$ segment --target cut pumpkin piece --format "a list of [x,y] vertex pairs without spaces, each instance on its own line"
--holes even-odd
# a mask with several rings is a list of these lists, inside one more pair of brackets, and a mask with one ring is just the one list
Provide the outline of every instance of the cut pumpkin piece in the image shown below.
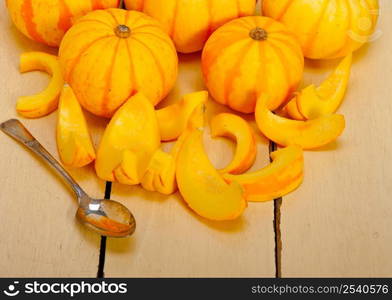
[[111,181],[117,181],[124,184],[132,185],[139,184],[145,172],[154,153],[160,146],[160,140],[158,124],[154,108],[150,101],[142,94],[138,93],[130,98],[114,115],[104,132],[101,142],[98,149],[95,167],[98,177],[104,180]]
[[227,137],[237,142],[237,144],[234,157],[230,164],[220,171],[221,173],[240,174],[249,169],[253,164],[256,158],[257,153],[255,137],[253,130],[249,124],[242,118],[236,115],[228,113],[222,113],[217,115],[212,119],[211,126],[211,133],[213,137]]
[[156,111],[160,130],[161,138],[164,141],[169,141],[177,139],[185,129],[187,125],[188,121],[194,110],[197,107],[201,104],[205,104],[208,99],[208,91],[201,91],[185,95],[182,100],[176,103]]
[[60,158],[65,165],[76,168],[85,166],[92,162],[96,156],[85,118],[80,105],[75,96],[75,95],[70,86],[64,85],[60,98],[57,128],[57,145]]
[[64,82],[58,60],[56,56],[41,52],[29,52],[21,55],[20,62],[20,72],[23,73],[36,70],[45,72],[52,76],[49,84],[45,90],[35,95],[19,97],[16,107],[18,113],[27,118],[38,118],[49,114],[57,109],[59,98]]
[[269,139],[282,146],[297,145],[305,149],[312,149],[321,147],[333,141],[342,134],[345,127],[345,120],[343,115],[334,114],[323,116],[313,120],[304,121],[292,120],[278,116],[271,112],[267,107],[269,97],[264,95],[259,98],[256,107],[256,121],[261,132]]
[[304,161],[302,149],[298,146],[289,146],[271,153],[272,163],[266,167],[258,171],[239,175],[224,174],[223,177],[228,183],[237,182],[244,188],[245,196],[247,201],[257,202],[268,201],[281,197],[295,190],[301,183],[303,179]]
[[177,191],[176,176],[175,178],[178,154],[184,141],[186,136],[195,128],[202,128],[204,125],[204,104],[199,104],[199,107],[195,108],[189,120],[186,128],[174,145],[169,154],[159,149],[155,152],[149,164],[141,182],[143,188],[149,191],[156,191],[163,194],[169,195]]
[[204,131],[200,129],[193,129],[185,138],[179,152],[178,157],[176,175],[179,190],[185,201],[191,209],[199,215],[207,219],[220,221],[236,219],[242,214],[247,205],[247,203],[244,197],[242,188],[238,183],[234,182],[230,185],[226,183],[219,173],[213,166],[209,160],[203,146],[202,136]]
[[176,167],[175,158],[170,154],[158,149],[154,154],[151,159],[146,171],[141,182],[142,186],[145,190],[152,191],[156,191],[165,195],[169,195],[175,192],[177,188],[176,184],[175,175],[175,171]]
[[333,73],[318,87],[311,85],[302,90],[296,97],[296,103],[301,114],[307,119],[313,119],[336,112],[343,100],[345,95],[350,77],[352,62],[352,54],[350,54],[344,58]]
[[301,113],[298,108],[297,103],[297,96],[288,102],[288,103],[284,108],[290,118],[294,120],[298,120],[305,121],[306,119]]

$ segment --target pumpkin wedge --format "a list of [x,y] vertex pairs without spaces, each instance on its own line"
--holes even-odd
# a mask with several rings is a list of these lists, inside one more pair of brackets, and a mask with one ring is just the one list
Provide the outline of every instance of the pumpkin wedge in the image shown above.
[[182,100],[178,102],[163,108],[156,111],[157,115],[160,132],[161,136],[161,140],[166,141],[174,140],[178,138],[187,126],[189,119],[196,107],[203,103],[206,103],[208,99],[208,91],[200,91],[185,95]]
[[96,156],[85,118],[80,105],[75,96],[70,86],[64,85],[61,95],[59,105],[57,128],[57,132],[56,136],[57,140],[57,147],[61,161],[67,166],[76,168],[85,166],[92,162]]
[[297,97],[294,97],[294,98],[290,100],[284,108],[290,118],[294,120],[300,120],[305,121],[306,119],[301,113],[298,108],[297,103]]
[[204,104],[199,104],[198,108],[195,108],[188,121],[185,129],[174,145],[170,152],[167,153],[159,149],[155,152],[149,164],[141,182],[142,187],[149,191],[156,191],[163,194],[169,195],[177,191],[177,185],[175,176],[178,154],[187,135],[195,128],[202,128],[204,125]]
[[321,116],[334,113],[338,109],[344,98],[350,77],[352,62],[352,54],[349,54],[343,59],[333,73],[318,87],[311,85],[302,90],[296,97],[296,103],[301,115],[308,119],[314,119]]
[[49,114],[57,109],[59,97],[64,83],[59,63],[57,57],[43,52],[28,52],[22,54],[20,60],[20,72],[23,73],[33,71],[43,71],[52,76],[49,84],[45,90],[35,95],[19,97],[16,107],[18,113],[27,118],[39,118]]
[[98,177],[108,181],[117,181],[124,184],[132,185],[139,184],[143,176],[152,156],[160,146],[160,141],[159,130],[153,105],[143,94],[139,93],[130,98],[114,115],[104,132],[101,142],[98,149],[95,167]]
[[199,128],[191,131],[185,138],[178,155],[176,178],[179,190],[185,201],[191,209],[199,215],[207,219],[220,221],[236,219],[242,214],[247,205],[243,195],[243,189],[238,183],[234,182],[230,185],[225,182],[219,173],[210,162],[204,149],[202,140],[203,130]]
[[236,148],[234,156],[231,162],[223,169],[219,171],[222,173],[241,174],[250,168],[253,164],[256,158],[257,153],[255,137],[253,130],[247,122],[242,118],[236,115],[228,113],[221,113],[214,117],[211,122],[211,133],[213,137],[228,137],[236,142]]
[[323,116],[313,120],[304,121],[292,120],[281,117],[272,113],[267,107],[269,98],[268,96],[264,95],[259,98],[256,107],[256,121],[261,132],[269,139],[282,146],[296,145],[300,146],[304,149],[312,149],[321,147],[333,141],[342,134],[345,127],[345,120],[343,115],[334,114]]
[[284,196],[297,188],[301,183],[303,179],[304,162],[303,151],[299,146],[289,146],[271,153],[272,163],[266,167],[258,171],[239,175],[224,174],[223,177],[228,183],[237,182],[243,187],[247,201],[259,202],[264,201],[269,201]]

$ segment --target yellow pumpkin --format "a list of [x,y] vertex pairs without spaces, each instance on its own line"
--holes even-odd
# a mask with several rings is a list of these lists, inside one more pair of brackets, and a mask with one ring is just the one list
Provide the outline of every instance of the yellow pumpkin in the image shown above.
[[315,59],[330,59],[345,56],[361,47],[365,43],[378,36],[374,34],[379,12],[379,5],[378,0],[263,0],[263,13],[267,16],[271,17],[283,23],[297,35],[303,49],[305,57]]
[[167,34],[162,30],[158,22],[146,15],[136,11],[128,11],[120,9],[97,10],[88,14],[80,19],[65,35],[59,50],[59,57],[65,80],[73,89],[78,99],[84,108],[96,115],[110,118],[120,106],[134,94],[141,91],[155,106],[167,95],[174,85],[177,76],[178,60],[174,45]]
[[236,18],[245,16],[254,15],[256,0],[198,0],[194,1],[184,0],[125,0],[126,8],[142,11],[160,21],[166,31],[172,38],[178,51],[184,53],[189,53],[201,50],[209,36],[212,32],[225,23]]
[[59,46],[62,38],[65,33],[72,25],[77,18],[93,10],[118,7],[120,2],[119,0],[30,0],[6,0],[9,13],[15,25],[23,34],[32,39],[50,46]]
[[235,110],[245,113],[250,113],[254,112],[257,99],[261,94],[268,94],[270,98],[269,109],[274,110],[283,105],[296,89],[301,80],[304,66],[304,58],[299,44],[293,34],[283,25],[270,18],[257,16],[252,16],[234,20],[224,25],[214,32],[206,43],[202,56],[202,66],[205,82],[213,98],[218,102],[228,106]]

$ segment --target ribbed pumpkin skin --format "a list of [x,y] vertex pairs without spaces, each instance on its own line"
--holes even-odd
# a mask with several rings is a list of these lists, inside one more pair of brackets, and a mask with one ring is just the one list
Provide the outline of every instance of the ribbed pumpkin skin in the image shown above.
[[[254,112],[256,101],[259,95],[265,93],[271,96],[270,109],[274,110],[284,104],[296,89],[303,75],[304,63],[304,58],[299,44],[294,36],[285,26],[274,20],[266,17],[252,16],[234,20],[224,25],[214,32],[206,43],[202,56],[202,68],[205,82],[213,98],[218,102],[243,113],[250,113]],[[251,37],[251,32],[256,28],[264,30],[267,34],[266,39],[256,40]]]
[[59,46],[62,38],[65,33],[72,25],[77,18],[93,10],[119,7],[120,0],[6,0],[9,13],[16,27],[25,35],[31,39],[44,44],[55,47]]
[[[59,50],[59,57],[65,80],[71,85],[78,99],[84,108],[96,115],[110,118],[116,110],[120,106],[134,94],[141,92],[155,105],[161,101],[169,92],[176,81],[178,64],[178,59],[173,42],[161,28],[158,22],[145,14],[135,11],[128,11],[120,9],[106,9],[92,12],[81,18],[77,22],[65,35]],[[115,32],[120,25],[126,25],[129,29],[129,36],[119,37]]]
[[267,16],[271,17],[283,23],[296,34],[300,41],[305,57],[315,59],[331,59],[345,56],[359,48],[371,38],[377,24],[379,5],[378,0],[263,0],[263,13]]
[[184,53],[189,53],[198,51],[202,49],[206,41],[212,32],[225,23],[236,18],[246,16],[253,15],[255,11],[256,0],[155,0],[125,0],[126,8],[142,11],[160,21],[166,31],[172,38],[178,51]]

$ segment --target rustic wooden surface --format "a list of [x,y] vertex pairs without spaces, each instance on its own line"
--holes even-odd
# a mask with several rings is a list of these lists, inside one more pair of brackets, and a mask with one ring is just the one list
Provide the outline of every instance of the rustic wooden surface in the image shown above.
[[[334,276],[348,276],[361,277],[392,276],[392,261],[390,257],[392,250],[392,163],[391,159],[392,147],[392,104],[391,99],[392,58],[389,53],[392,48],[392,37],[389,32],[392,27],[392,0],[381,0],[381,14],[378,29],[381,36],[356,53],[350,85],[345,101],[339,111],[346,116],[347,128],[338,142],[319,151],[307,152],[305,156],[305,182],[298,191],[284,198],[281,210],[282,218],[281,228],[282,232],[282,276],[309,276],[321,277]],[[304,83],[319,82],[336,62],[328,64],[309,63]]]
[[[392,25],[392,1],[382,1],[383,8],[379,26],[382,36],[357,53],[348,95],[340,111],[346,115],[347,128],[343,136],[338,142],[320,150],[306,153],[306,171],[304,184],[294,193],[284,198],[281,210],[281,273],[283,277],[302,276],[392,276],[392,263],[389,257],[392,250],[392,203],[388,196],[392,194],[392,164],[389,157],[392,152],[392,111],[389,81],[392,75],[392,60],[389,53],[392,48],[392,38],[387,31]],[[216,223],[203,220],[187,209],[179,195],[168,197],[146,192],[140,188],[113,184],[111,197],[125,204],[133,211],[138,222],[137,232],[130,239],[108,239],[106,249],[105,276],[110,277],[210,277],[275,276],[274,203],[251,203],[241,220],[229,223]],[[0,276],[80,276],[95,277],[98,269],[100,237],[86,230],[74,220],[76,201],[59,179],[37,159],[4,134],[0,133],[0,218],[1,222],[0,233]],[[16,117],[15,102],[18,96],[39,91],[47,82],[47,76],[37,72],[20,75],[18,69],[19,53],[32,50],[54,51],[30,41],[19,34],[9,20],[2,0],[0,8],[0,121]],[[161,106],[177,101],[185,93],[203,89],[199,65],[199,55],[180,55],[180,76],[176,88]],[[55,129],[57,112],[39,120],[26,120],[19,117],[48,150],[56,156]],[[234,145],[225,139],[211,139],[207,132],[205,142],[209,156],[216,167],[222,167],[231,159]],[[106,183],[96,178],[92,166],[70,172],[92,196],[103,197]],[[304,83],[319,82],[337,62],[308,63]],[[105,126],[105,120],[86,114],[96,145]],[[258,136],[259,156],[253,170],[268,164],[268,141]],[[213,114],[226,109],[209,101],[207,112],[209,120]]]

